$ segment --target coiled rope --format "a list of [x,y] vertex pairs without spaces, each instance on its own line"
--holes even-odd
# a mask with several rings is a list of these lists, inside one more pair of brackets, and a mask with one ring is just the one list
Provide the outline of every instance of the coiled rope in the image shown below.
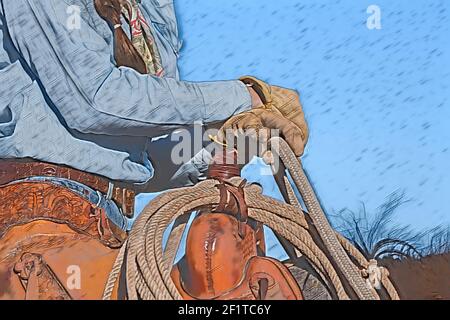
[[[182,188],[167,192],[159,196],[149,203],[137,220],[127,240],[121,249],[106,284],[103,299],[110,300],[116,286],[123,266],[126,266],[125,278],[128,299],[177,300],[181,298],[170,276],[175,256],[185,225],[179,225],[171,232],[165,251],[163,251],[162,240],[164,232],[171,222],[187,212],[192,212],[201,207],[218,205],[220,197],[219,190],[215,187],[220,183],[215,180],[207,180],[192,187]],[[309,232],[309,227],[299,203],[290,205],[262,195],[262,189],[255,185],[248,185],[243,189],[248,207],[249,217],[264,224],[291,243],[295,249],[307,258],[325,281],[330,283],[339,299],[349,299],[342,282],[328,257],[319,247]],[[364,280],[362,271],[369,266],[369,262],[343,237],[336,234],[329,224],[302,168],[300,163],[283,139],[271,138],[272,146],[278,144],[277,152],[289,171],[304,200],[305,204],[319,234],[335,262],[360,299],[379,299],[377,292]],[[392,299],[399,299],[384,270],[382,282]],[[362,268],[361,270],[350,261],[349,255],[356,258]],[[242,178],[232,178],[229,182],[237,186],[242,182]]]

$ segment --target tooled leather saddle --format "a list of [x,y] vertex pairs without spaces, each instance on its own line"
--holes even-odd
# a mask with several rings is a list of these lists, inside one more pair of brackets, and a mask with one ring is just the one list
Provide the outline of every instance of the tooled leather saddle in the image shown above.
[[[104,192],[108,187],[108,183],[105,179],[66,167],[29,160],[0,160],[0,299],[64,300],[69,299],[100,299],[105,283],[120,247],[127,235],[109,220],[104,209],[97,206],[86,198],[70,189],[46,180],[31,180],[26,178],[35,177],[56,177],[70,179]],[[123,200],[130,199],[124,189],[115,188],[112,193],[112,199]],[[131,201],[115,201],[120,205],[130,207]]]
[[182,297],[186,300],[279,300],[302,300],[303,296],[296,281],[288,269],[279,261],[265,256],[265,249],[263,225],[248,218],[248,210],[243,189],[245,180],[238,187],[224,180],[240,174],[238,170],[234,165],[219,165],[211,164],[208,176],[222,181],[218,186],[220,193],[220,202],[217,207],[206,209],[200,212],[193,222],[189,230],[186,242],[186,252],[185,257],[173,267],[171,276]]

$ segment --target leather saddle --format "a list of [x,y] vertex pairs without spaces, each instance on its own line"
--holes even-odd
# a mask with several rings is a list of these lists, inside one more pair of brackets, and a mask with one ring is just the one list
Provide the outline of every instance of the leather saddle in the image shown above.
[[106,216],[106,212],[80,195],[64,187],[47,182],[35,181],[19,181],[0,186],[0,299],[17,300],[25,299],[40,300],[94,299],[100,299],[108,276],[126,234],[113,225]]
[[303,300],[302,293],[296,281],[287,268],[279,261],[264,256],[265,247],[263,230],[262,225],[248,219],[242,184],[239,188],[227,183],[223,183],[218,186],[221,193],[221,202],[214,210],[201,212],[194,220],[189,230],[186,242],[186,253],[184,258],[173,267],[171,277],[184,300],[191,300]]

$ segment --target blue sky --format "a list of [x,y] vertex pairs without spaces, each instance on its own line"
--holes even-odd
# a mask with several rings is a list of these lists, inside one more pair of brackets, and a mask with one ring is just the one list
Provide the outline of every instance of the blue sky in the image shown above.
[[[369,210],[375,210],[391,192],[403,189],[410,201],[398,210],[398,221],[419,228],[450,223],[450,180],[448,172],[450,168],[450,102],[450,1],[444,0],[413,1],[287,0],[175,0],[181,33],[184,43],[180,63],[182,79],[196,81],[234,79],[245,74],[252,74],[275,84],[294,88],[299,91],[311,132],[309,144],[303,162],[328,212],[345,208],[357,209],[363,201]],[[367,7],[373,3],[381,8],[381,30],[370,30],[366,27]]]

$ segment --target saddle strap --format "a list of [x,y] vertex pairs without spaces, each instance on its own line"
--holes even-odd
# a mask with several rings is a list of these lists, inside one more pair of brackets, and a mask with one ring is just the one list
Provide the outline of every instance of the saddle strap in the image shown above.
[[19,261],[14,265],[14,271],[19,277],[26,291],[25,298],[27,300],[71,300],[72,298],[55,274],[45,261],[41,254],[29,253],[28,252],[23,254]]
[[264,232],[263,224],[248,219],[248,207],[246,203],[244,192],[244,187],[247,182],[245,178],[239,186],[235,186],[225,181],[223,181],[215,187],[219,188],[220,196],[219,203],[215,209],[210,211],[213,213],[225,213],[237,217],[239,224],[239,235],[242,239],[246,237],[245,230],[246,230],[245,225],[249,225],[254,230],[256,243],[258,250],[258,255],[265,256],[266,250]]
[[135,191],[117,186],[107,179],[100,176],[77,170],[66,166],[47,163],[25,159],[0,159],[0,186],[5,185],[14,181],[38,176],[47,177],[53,177],[66,179],[75,181],[111,197],[126,216],[131,217],[134,212],[134,205]]

